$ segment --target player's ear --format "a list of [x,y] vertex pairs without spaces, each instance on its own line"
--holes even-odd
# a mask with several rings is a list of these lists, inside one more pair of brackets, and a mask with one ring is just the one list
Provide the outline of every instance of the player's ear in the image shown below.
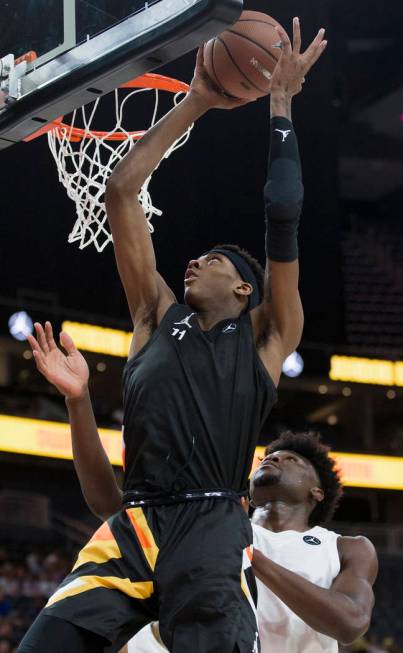
[[244,281],[240,280],[239,280],[236,285],[234,289],[234,290],[237,295],[241,295],[246,297],[252,294],[253,290],[252,285]]
[[313,499],[320,503],[324,500],[324,492],[322,488],[318,487],[314,487],[310,489],[310,494]]

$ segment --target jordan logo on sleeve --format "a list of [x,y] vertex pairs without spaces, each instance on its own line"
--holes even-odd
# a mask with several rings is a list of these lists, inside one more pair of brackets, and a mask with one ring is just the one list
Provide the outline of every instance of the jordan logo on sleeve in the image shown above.
[[291,132],[291,130],[283,130],[276,128],[274,131],[278,132],[282,134],[282,142],[286,142],[285,141]]

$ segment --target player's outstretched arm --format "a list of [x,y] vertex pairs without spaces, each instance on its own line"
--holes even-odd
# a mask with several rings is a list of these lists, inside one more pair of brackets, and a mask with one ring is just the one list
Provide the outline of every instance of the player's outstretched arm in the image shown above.
[[83,494],[91,511],[102,520],[121,509],[122,494],[117,484],[112,467],[106,454],[99,436],[88,389],[89,371],[86,361],[76,348],[72,339],[66,332],[60,334],[60,342],[67,353],[66,355],[55,343],[51,322],[45,322],[45,329],[39,323],[35,323],[36,337],[28,336],[38,370],[65,397],[71,426],[73,459]]
[[126,294],[134,325],[138,326],[149,320],[157,324],[167,309],[175,300],[173,294],[157,275],[155,256],[151,238],[144,213],[138,200],[138,195],[142,185],[152,173],[169,148],[187,129],[193,123],[211,108],[234,108],[247,103],[243,101],[228,99],[214,89],[205,72],[203,62],[203,50],[199,49],[195,71],[189,94],[175,107],[149,130],[119,164],[115,168],[107,184],[106,193],[106,205],[108,218],[113,237],[115,254],[120,275]]
[[341,537],[339,541],[339,552],[341,563],[341,570],[329,590],[322,588],[312,583],[301,576],[271,561],[255,548],[252,563],[255,575],[295,613],[308,625],[315,630],[332,638],[343,644],[350,644],[368,630],[374,604],[374,596],[372,588],[378,572],[378,565],[376,552],[370,541],[363,537]]
[[[305,52],[301,53],[301,37],[299,21],[296,17],[293,22],[293,45],[285,31],[281,27],[277,28],[282,45],[282,53],[273,75],[271,86],[271,140],[267,181],[264,190],[266,210],[266,261],[264,299],[262,304],[251,313],[257,342],[267,342],[259,349],[262,359],[276,384],[279,380],[284,359],[299,345],[303,327],[303,311],[298,289],[299,272],[297,235],[304,194],[302,175],[297,139],[291,119],[292,97],[301,91],[306,75],[325,49],[324,32],[322,28]],[[269,339],[265,339],[265,333],[270,333]]]

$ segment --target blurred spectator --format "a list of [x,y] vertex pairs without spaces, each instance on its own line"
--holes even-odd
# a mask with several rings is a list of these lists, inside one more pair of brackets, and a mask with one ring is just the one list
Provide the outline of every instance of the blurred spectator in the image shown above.
[[71,566],[71,560],[60,551],[45,552],[31,551],[27,555],[19,554],[15,550],[9,551],[1,547],[0,552],[0,653],[14,653],[19,642],[27,629],[46,602],[48,598],[55,590]]
[[5,639],[0,639],[0,653],[11,653],[12,651],[12,646],[10,641]]
[[7,616],[11,610],[12,606],[11,600],[7,597],[4,591],[5,590],[0,589],[0,618],[3,617]]

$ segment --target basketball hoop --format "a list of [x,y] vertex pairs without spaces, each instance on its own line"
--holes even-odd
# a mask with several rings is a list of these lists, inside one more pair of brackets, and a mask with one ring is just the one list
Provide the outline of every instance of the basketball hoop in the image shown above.
[[[31,140],[47,132],[49,146],[57,166],[60,181],[66,189],[68,197],[74,201],[76,206],[76,221],[68,239],[69,243],[78,242],[80,250],[93,243],[99,253],[113,240],[108,228],[104,199],[106,183],[114,167],[132,148],[135,141],[141,138],[147,130],[129,131],[123,126],[124,112],[128,102],[141,92],[154,92],[155,96],[154,108],[149,128],[156,123],[159,104],[159,91],[164,90],[174,94],[173,101],[176,106],[183,95],[189,91],[189,86],[181,81],[160,75],[147,73],[121,86],[114,91],[115,109],[115,126],[109,131],[93,130],[94,118],[102,98],[97,98],[93,104],[76,109],[71,115],[69,123],[62,117],[45,126],[25,140]],[[144,183],[139,195],[139,200],[145,213],[150,232],[155,231],[150,219],[155,215],[162,216],[162,211],[153,205],[149,190],[151,175]],[[163,158],[168,158],[174,151],[186,143],[190,135],[193,125],[172,145]],[[77,121],[81,121],[82,126],[77,126]]]

